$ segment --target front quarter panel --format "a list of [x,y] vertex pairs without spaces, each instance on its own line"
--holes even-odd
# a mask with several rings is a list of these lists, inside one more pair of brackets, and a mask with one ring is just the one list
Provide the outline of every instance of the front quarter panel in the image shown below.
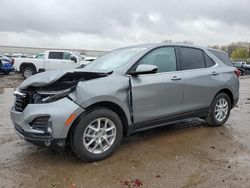
[[125,76],[119,75],[111,75],[106,77],[94,79],[87,81],[85,81],[79,82],[77,87],[75,91],[70,94],[69,97],[77,103],[77,104],[86,109],[90,106],[100,102],[109,102],[114,103],[119,106],[123,110],[126,115],[128,122],[129,126],[131,123],[131,118],[129,103],[129,78]]

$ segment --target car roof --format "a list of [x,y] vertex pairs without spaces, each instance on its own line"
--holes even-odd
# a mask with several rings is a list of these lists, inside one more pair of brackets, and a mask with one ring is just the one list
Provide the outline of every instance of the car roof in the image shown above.
[[207,47],[204,47],[192,44],[178,43],[144,43],[146,44],[141,44],[128,46],[117,49],[115,50],[130,48],[146,48],[144,49],[153,48],[167,46],[177,46],[188,47],[201,49],[206,50],[212,50],[225,53],[225,52],[220,50]]
[[225,51],[213,48],[208,47],[207,50],[211,50],[219,52],[226,53]]

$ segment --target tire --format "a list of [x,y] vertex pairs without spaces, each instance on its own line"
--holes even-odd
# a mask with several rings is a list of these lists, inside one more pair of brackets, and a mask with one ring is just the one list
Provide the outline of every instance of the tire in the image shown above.
[[249,75],[250,74],[250,70],[246,70],[245,73],[245,75]]
[[[99,161],[104,159],[111,155],[120,144],[122,138],[123,132],[123,128],[122,123],[118,115],[114,112],[108,109],[104,108],[96,108],[89,111],[85,114],[83,116],[79,122],[76,126],[72,134],[71,133],[70,141],[72,149],[76,156],[82,160],[89,161]],[[101,124],[98,131],[98,120],[100,120]],[[107,120],[107,129],[104,128],[104,125]],[[104,131],[104,130],[112,129],[109,131]],[[108,140],[111,143],[108,146]],[[94,127],[97,130],[93,130]],[[87,136],[91,134],[91,137]]]
[[[230,99],[228,95],[224,93],[218,93],[220,94],[216,95],[211,104],[209,108],[209,111],[205,119],[205,121],[209,126],[213,126],[214,127],[223,125],[227,120],[230,114],[231,107],[231,103]],[[221,108],[221,112],[217,105],[219,105],[219,101],[221,101],[221,106],[225,106]],[[222,115],[220,117],[220,111]],[[227,109],[226,111],[226,107],[227,105]],[[218,109],[216,112],[216,108]],[[223,101],[225,102],[222,102]]]
[[37,72],[33,69],[35,68],[29,67],[25,67],[22,71],[23,78],[26,79],[31,76],[35,74]]
[[4,72],[4,75],[7,75],[11,72]]

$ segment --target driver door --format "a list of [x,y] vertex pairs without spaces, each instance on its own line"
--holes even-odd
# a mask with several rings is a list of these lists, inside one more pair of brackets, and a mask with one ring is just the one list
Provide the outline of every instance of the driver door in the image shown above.
[[[157,121],[161,120],[168,119],[175,116],[181,115],[183,99],[183,77],[182,73],[178,71],[177,56],[176,58],[175,47],[162,47],[153,50],[141,59],[138,64],[149,64],[154,65],[158,67],[157,73],[151,74],[147,74],[135,76],[131,76],[132,99],[133,107],[134,122],[135,124],[144,122],[153,121]],[[144,123],[141,126],[146,126]],[[136,127],[139,128],[144,128],[142,127]]]

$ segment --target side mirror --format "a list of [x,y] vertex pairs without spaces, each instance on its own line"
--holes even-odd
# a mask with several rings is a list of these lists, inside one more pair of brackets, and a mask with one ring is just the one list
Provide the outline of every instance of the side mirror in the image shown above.
[[154,65],[140,64],[136,69],[136,70],[131,72],[130,75],[134,76],[142,74],[153,74],[157,72],[158,67]]
[[71,61],[75,61],[73,62],[77,63],[77,58],[75,56],[71,56]]

